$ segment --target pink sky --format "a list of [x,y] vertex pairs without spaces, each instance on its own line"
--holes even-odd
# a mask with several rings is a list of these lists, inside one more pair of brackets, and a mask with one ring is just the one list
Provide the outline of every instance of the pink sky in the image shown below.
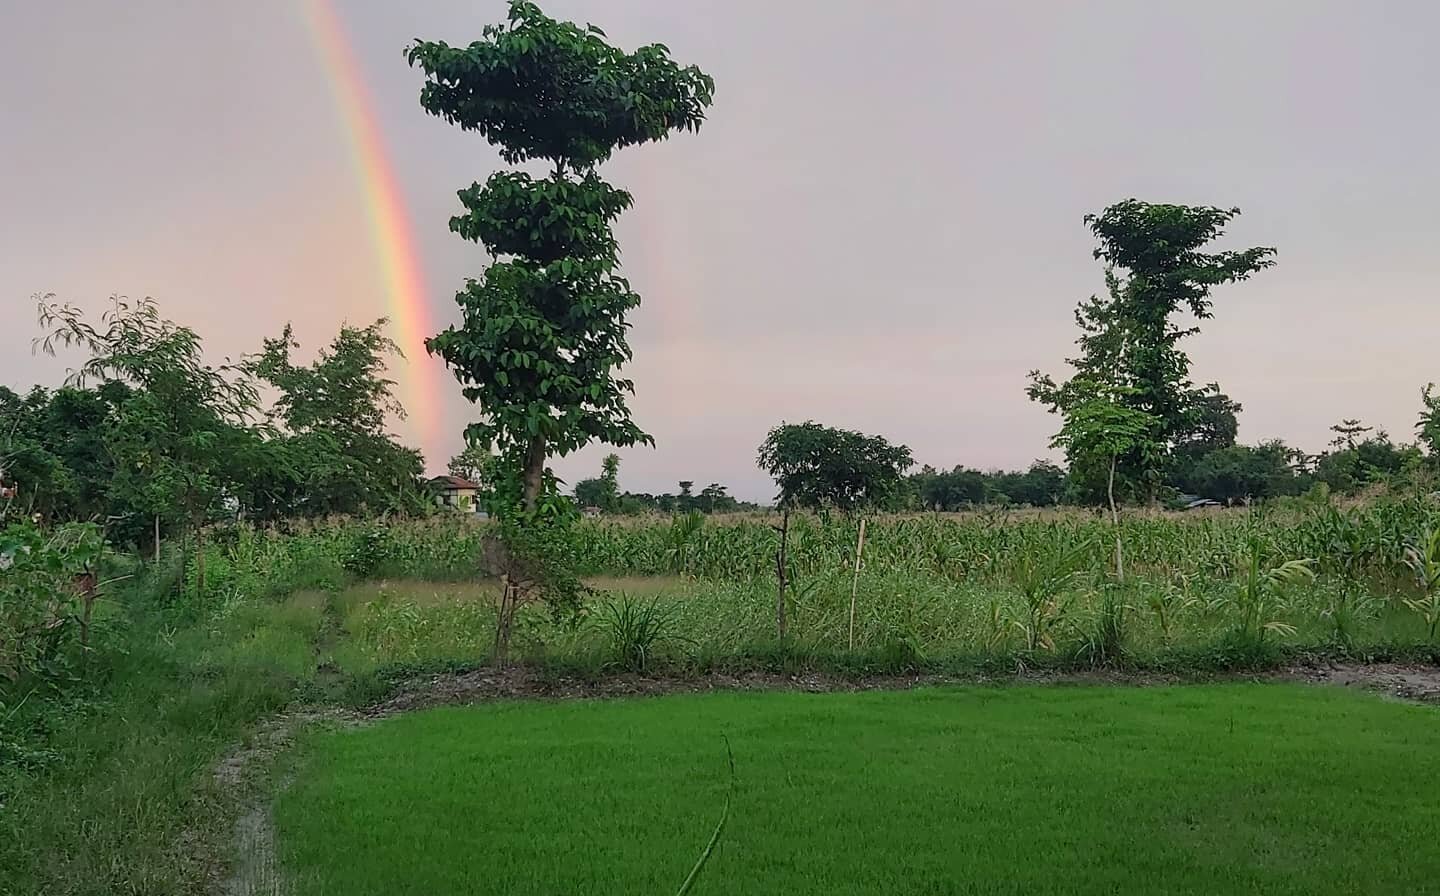
[[[635,416],[659,447],[623,450],[622,485],[635,490],[672,490],[677,479],[725,482],[744,498],[770,496],[753,454],[770,425],[809,418],[887,435],[933,465],[1022,466],[1042,455],[1055,422],[1022,395],[1027,370],[1060,372],[1074,336],[1071,308],[1103,284],[1081,217],[1121,198],[1242,206],[1230,243],[1278,246],[1278,267],[1216,294],[1216,317],[1190,345],[1197,381],[1215,380],[1244,406],[1242,440],[1280,437],[1314,451],[1337,419],[1356,416],[1410,439],[1423,383],[1440,378],[1434,340],[1440,329],[1436,85],[1440,83],[1440,7],[1427,2],[1091,3],[589,0],[545,3],[551,15],[598,23],[622,46],[658,40],[717,79],[716,107],[702,132],[622,152],[602,172],[637,198],[619,226],[626,272],[646,301],[633,318]],[[345,134],[315,46],[291,0],[219,4],[60,0],[11,6],[0,37],[0,382],[15,388],[58,381],[65,365],[30,354],[35,291],[99,310],[111,292],[156,296],[168,315],[199,330],[217,357],[254,350],[289,319],[309,350],[331,337],[342,319],[361,324],[389,312]],[[350,33],[413,220],[436,321],[454,320],[452,292],[486,264],[482,250],[447,233],[456,190],[500,167],[489,146],[423,114],[401,50],[415,36],[465,42],[503,15],[502,2],[335,0]],[[436,375],[442,434],[424,447],[434,470],[455,450],[470,412],[449,375]],[[571,480],[595,472],[603,447],[555,464]]]

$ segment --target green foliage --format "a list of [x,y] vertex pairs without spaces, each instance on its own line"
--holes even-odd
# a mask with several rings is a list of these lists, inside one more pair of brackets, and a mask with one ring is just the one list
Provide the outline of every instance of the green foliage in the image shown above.
[[658,651],[667,643],[681,640],[675,630],[677,618],[673,610],[656,599],[640,600],[622,594],[619,598],[607,601],[600,606],[597,615],[598,622],[607,639],[614,665],[625,671],[643,673],[650,669]]
[[80,635],[85,614],[83,591],[77,579],[95,573],[104,545],[98,526],[91,524],[70,524],[47,532],[28,522],[14,522],[0,530],[0,699],[28,687],[56,688],[78,680]]
[[670,571],[683,575],[693,572],[693,561],[700,537],[705,527],[705,517],[700,511],[691,511],[674,517],[671,523],[668,534],[666,553]]
[[486,26],[480,40],[458,49],[441,42],[416,41],[406,57],[426,75],[420,103],[425,110],[493,142],[508,163],[544,158],[555,165],[551,179],[538,180],[525,173],[499,173],[459,193],[467,213],[451,219],[452,231],[484,245],[498,260],[456,296],[463,320],[427,341],[427,348],[449,365],[482,417],[465,430],[468,442],[506,458],[506,468],[519,471],[522,506],[533,510],[544,486],[544,463],[549,454],[565,455],[597,439],[618,446],[653,441],[632,421],[627,401],[634,384],[615,373],[629,359],[626,314],[641,301],[618,271],[618,250],[610,224],[632,202],[630,195],[603,182],[592,169],[619,148],[665,138],[671,130],[697,130],[713,95],[713,81],[696,68],[680,68],[660,44],[625,53],[607,43],[601,31],[547,18],[534,3],[511,0],[507,24]]
[[117,296],[96,327],[77,308],[52,302],[47,295],[39,303],[40,325],[47,333],[38,343],[49,354],[59,347],[78,347],[90,354],[71,379],[76,387],[92,380],[120,382],[134,391],[109,419],[104,441],[115,463],[110,492],[113,500],[133,512],[127,520],[132,530],[143,528],[144,519],[159,517],[187,527],[196,525],[236,483],[235,459],[245,454],[254,439],[243,426],[258,409],[258,393],[242,370],[232,365],[213,366],[205,362],[200,339],[194,331],[162,318],[154,301],[148,298],[133,302]]
[[[1239,407],[1213,385],[1198,390],[1189,379],[1190,360],[1178,344],[1199,329],[1176,326],[1171,317],[1186,310],[1199,321],[1212,317],[1211,289],[1217,285],[1240,281],[1273,264],[1274,249],[1262,248],[1206,253],[1201,250],[1220,235],[1239,210],[1146,203],[1129,198],[1085,219],[1099,243],[1093,255],[1106,264],[1107,298],[1091,297],[1076,310],[1081,355],[1067,361],[1076,373],[1070,381],[1059,384],[1051,377],[1032,370],[1027,395],[1066,417],[1090,399],[1097,383],[1118,390],[1128,408],[1149,415],[1155,422],[1154,440],[1160,452],[1121,458],[1120,473],[1125,481],[1150,484],[1151,495],[1164,461],[1176,446],[1222,446],[1233,439],[1233,417]],[[1099,484],[1090,482],[1092,495]]]
[[240,487],[245,505],[260,519],[388,512],[422,513],[427,498],[419,482],[424,467],[419,453],[398,444],[386,431],[388,417],[404,418],[404,411],[393,395],[393,382],[385,377],[387,355],[400,355],[399,347],[383,333],[387,320],[381,319],[364,328],[345,326],[311,365],[296,365],[291,358],[292,350],[299,347],[288,324],[278,338],[265,340],[262,352],[246,361],[247,371],[279,392],[269,417],[282,431],[255,452],[257,467]]
[[1405,553],[1405,561],[1414,575],[1419,597],[1405,599],[1406,605],[1420,616],[1425,624],[1429,639],[1433,644],[1440,629],[1440,527],[1425,532],[1414,544],[1407,546]]
[[1422,392],[1423,410],[1417,425],[1417,430],[1420,440],[1425,447],[1432,463],[1440,463],[1440,394],[1433,383],[1427,385]]
[[1069,384],[1073,401],[1062,409],[1064,422],[1050,446],[1064,449],[1071,462],[1072,474],[1077,470],[1108,471],[1107,489],[1112,511],[1115,504],[1114,487],[1117,467],[1121,458],[1127,458],[1135,469],[1143,471],[1150,478],[1149,489],[1153,494],[1155,484],[1153,477],[1164,446],[1160,439],[1161,423],[1156,416],[1125,403],[1134,395],[1132,389],[1077,378]]
[[607,159],[617,148],[664,139],[671,130],[698,130],[713,96],[714,81],[697,68],[677,66],[664,45],[648,45],[628,54],[610,45],[601,30],[549,19],[534,3],[511,0],[507,24],[486,26],[480,40],[458,49],[442,43],[418,41],[406,51],[409,62],[422,68],[428,79],[420,98],[424,110],[468,131],[477,131],[500,148],[502,158],[511,164],[533,159],[560,161],[583,170]]
[[1201,455],[1195,460],[1177,465],[1174,482],[1182,491],[1222,502],[1230,502],[1248,498],[1263,499],[1299,494],[1306,480],[1296,476],[1291,465],[1293,452],[1280,441],[1272,441],[1254,447],[1237,445],[1215,449]]
[[1068,590],[1080,572],[1091,546],[1087,541],[1060,545],[1030,544],[1021,550],[1012,565],[1011,578],[1023,601],[1023,614],[1012,623],[1023,634],[1026,650],[1054,650],[1056,629],[1064,621],[1069,610]]
[[1275,565],[1268,565],[1265,560],[1266,547],[1259,538],[1252,538],[1245,560],[1240,564],[1243,571],[1243,578],[1225,599],[1231,602],[1238,614],[1237,631],[1241,636],[1258,645],[1262,645],[1270,634],[1289,635],[1296,633],[1295,627],[1281,619],[1287,593],[1297,586],[1309,583],[1315,579],[1314,561],[1307,559],[1286,560]]
[[888,508],[898,503],[903,493],[903,473],[913,465],[910,450],[904,446],[892,446],[882,437],[823,426],[812,421],[801,424],[783,424],[771,430],[759,448],[758,465],[773,477],[779,490],[777,501],[782,507],[849,512],[867,508]]

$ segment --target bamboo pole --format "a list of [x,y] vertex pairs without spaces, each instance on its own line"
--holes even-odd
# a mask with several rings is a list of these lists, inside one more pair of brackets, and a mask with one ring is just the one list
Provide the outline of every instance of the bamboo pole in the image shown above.
[[855,628],[856,606],[858,586],[858,578],[860,573],[866,529],[866,518],[860,518],[855,561],[849,610],[849,650],[853,653],[855,646]]

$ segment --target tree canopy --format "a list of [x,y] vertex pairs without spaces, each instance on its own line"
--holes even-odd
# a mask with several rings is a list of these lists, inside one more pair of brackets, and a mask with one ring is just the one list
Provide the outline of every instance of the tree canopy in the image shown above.
[[914,464],[909,447],[892,445],[881,436],[868,436],[859,432],[823,426],[811,420],[801,424],[783,424],[771,430],[758,451],[758,465],[773,477],[778,487],[777,503],[783,508],[832,509],[848,512],[871,507],[886,508],[896,504],[903,494],[903,475]]
[[1077,308],[1080,356],[1067,360],[1075,375],[1063,384],[1037,370],[1030,373],[1029,396],[1063,416],[1092,398],[1086,392],[1097,383],[1121,388],[1123,405],[1153,417],[1158,451],[1145,458],[1130,455],[1119,459],[1119,472],[1126,482],[1152,488],[1158,480],[1171,451],[1188,443],[1233,444],[1230,420],[1240,408],[1214,385],[1197,389],[1190,379],[1190,358],[1180,347],[1181,340],[1199,331],[1175,322],[1174,315],[1187,312],[1197,321],[1212,318],[1212,287],[1240,281],[1274,264],[1274,248],[1258,247],[1234,251],[1204,252],[1206,245],[1221,235],[1239,210],[1149,203],[1128,199],[1084,219],[1099,244],[1092,254],[1106,265],[1107,296],[1092,296]]

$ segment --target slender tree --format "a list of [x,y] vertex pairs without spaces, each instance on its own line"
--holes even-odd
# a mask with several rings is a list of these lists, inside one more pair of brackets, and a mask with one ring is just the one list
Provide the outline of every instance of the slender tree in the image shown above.
[[542,179],[520,171],[500,172],[459,192],[465,211],[449,222],[454,233],[482,244],[497,261],[456,295],[462,321],[428,340],[426,348],[446,361],[481,417],[466,430],[468,441],[498,454],[520,485],[520,504],[535,511],[546,482],[546,457],[567,454],[595,440],[619,446],[653,442],[633,421],[626,401],[634,386],[616,371],[629,357],[626,314],[641,301],[618,271],[618,249],[610,225],[632,202],[631,195],[600,180],[595,168],[620,148],[666,138],[673,130],[697,130],[712,99],[713,80],[696,67],[680,67],[659,43],[627,53],[612,46],[598,28],[553,20],[531,2],[511,0],[506,24],[485,27],[481,39],[464,47],[419,40],[408,49],[408,60],[426,75],[420,104],[428,112],[494,143],[506,162],[546,161],[552,170]]
[[1128,390],[1082,379],[1070,383],[1078,400],[1066,407],[1064,424],[1052,441],[1052,447],[1064,449],[1075,464],[1087,469],[1105,470],[1106,491],[1115,537],[1115,562],[1117,581],[1124,581],[1124,550],[1115,486],[1120,458],[1135,458],[1142,466],[1149,466],[1164,447],[1160,440],[1161,422],[1156,416],[1130,406],[1125,399],[1133,397]]

